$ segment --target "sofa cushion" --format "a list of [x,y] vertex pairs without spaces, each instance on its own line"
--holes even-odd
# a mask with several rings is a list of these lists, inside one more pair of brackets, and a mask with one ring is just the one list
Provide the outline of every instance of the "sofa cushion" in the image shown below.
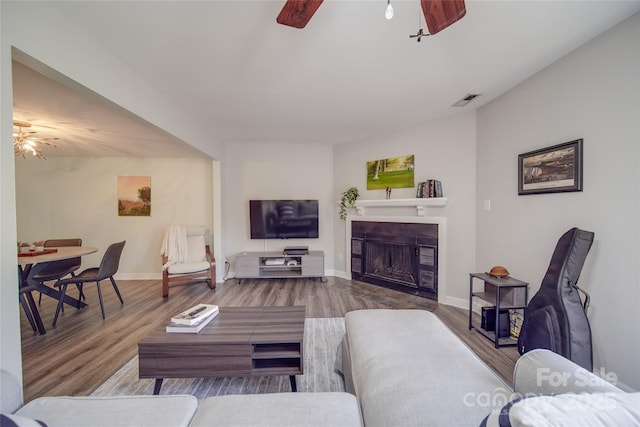
[[44,397],[33,400],[17,411],[15,415],[41,420],[49,427],[122,427],[126,426],[135,427],[157,427],[164,426],[169,427],[188,426],[189,422],[195,413],[198,402],[194,396],[183,395],[173,396],[128,396],[106,397]]
[[361,418],[357,401],[353,395],[340,392],[330,392],[308,393],[300,392],[296,393],[281,393],[246,395],[232,395],[209,397],[202,401],[198,410],[191,423],[190,427],[231,426],[307,426],[311,427],[340,426],[362,426]]
[[534,426],[538,427],[551,426],[561,427],[566,426],[591,426],[595,427],[640,425],[640,393],[604,392],[578,394],[570,393],[554,395],[527,396],[513,400],[501,409],[493,411],[482,423],[482,427],[499,427],[510,426],[515,427]]
[[345,317],[346,336],[349,352],[347,364],[351,365],[354,389],[360,403],[364,424],[368,427],[398,425],[417,425],[442,426],[478,425],[493,408],[500,407],[513,398],[510,388],[431,312],[420,310],[361,310],[347,313]]

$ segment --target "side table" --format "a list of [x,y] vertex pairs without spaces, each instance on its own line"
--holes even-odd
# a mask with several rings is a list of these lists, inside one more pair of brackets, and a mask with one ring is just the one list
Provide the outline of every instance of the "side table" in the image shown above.
[[[528,299],[528,283],[511,277],[500,278],[492,276],[486,273],[470,273],[469,294],[469,330],[474,329],[472,312],[473,304],[473,298],[475,297],[491,304],[495,311],[495,319],[493,330],[487,330],[483,328],[476,328],[476,330],[489,339],[493,341],[496,348],[503,346],[517,346],[517,340],[500,336],[501,324],[500,312],[506,310],[525,310]],[[484,286],[482,291],[474,291],[474,279],[483,280]]]

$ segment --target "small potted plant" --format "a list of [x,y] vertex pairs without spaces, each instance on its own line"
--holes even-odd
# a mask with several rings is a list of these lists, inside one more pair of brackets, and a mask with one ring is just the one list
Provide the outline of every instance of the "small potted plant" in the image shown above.
[[30,249],[30,244],[26,242],[18,242],[19,249],[19,253],[28,253]]
[[32,243],[35,247],[35,251],[38,252],[43,252],[44,250],[44,241],[36,241]]
[[345,221],[347,216],[347,207],[353,207],[355,202],[359,196],[359,192],[357,187],[352,187],[342,193],[340,204],[340,209],[339,216],[341,220]]

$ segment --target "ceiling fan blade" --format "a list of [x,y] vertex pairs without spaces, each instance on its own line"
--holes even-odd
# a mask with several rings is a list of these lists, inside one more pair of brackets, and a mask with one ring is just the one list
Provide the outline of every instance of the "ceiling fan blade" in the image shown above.
[[464,17],[466,13],[466,10],[464,0],[421,0],[421,5],[430,34],[433,35],[439,32]]
[[279,14],[276,21],[281,24],[297,28],[304,28],[323,1],[324,0],[287,0]]

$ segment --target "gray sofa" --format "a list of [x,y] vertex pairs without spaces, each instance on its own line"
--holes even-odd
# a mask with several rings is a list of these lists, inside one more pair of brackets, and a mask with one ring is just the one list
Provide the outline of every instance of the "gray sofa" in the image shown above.
[[[194,396],[66,397],[43,397],[30,402],[8,417],[17,418],[16,425],[35,425],[33,420],[41,420],[50,427],[179,426],[193,427],[238,425],[255,426],[405,426],[430,425],[463,426],[494,425],[506,408],[516,408],[534,399],[515,401],[522,396],[562,393],[558,400],[577,393],[609,397],[608,403],[620,425],[640,425],[640,393],[626,393],[560,356],[545,350],[535,350],[525,354],[516,363],[513,390],[479,359],[432,313],[420,310],[363,310],[348,313],[345,317],[346,331],[340,351],[339,369],[343,372],[348,393],[290,393],[220,396],[206,398],[199,404]],[[530,407],[510,415],[513,425],[517,425],[518,413],[531,414]],[[549,415],[557,421],[558,411]],[[561,385],[555,378],[563,378]]]
[[[50,427],[181,427],[232,426],[363,426],[355,396],[347,393],[331,393],[290,393],[218,396],[204,399],[199,406],[196,397],[187,395],[160,396],[98,397],[47,397],[35,399],[16,412],[14,416],[25,417],[19,421],[40,420]],[[1,427],[5,427],[4,423],[0,422]],[[32,425],[24,423],[24,427]]]
[[341,366],[347,390],[357,396],[365,426],[498,426],[506,418],[512,426],[549,425],[640,426],[640,393],[626,393],[561,356],[547,350],[534,350],[520,356],[514,368],[514,389],[508,386],[432,313],[420,310],[364,310],[347,313],[345,320],[346,331],[342,344],[342,359]]

